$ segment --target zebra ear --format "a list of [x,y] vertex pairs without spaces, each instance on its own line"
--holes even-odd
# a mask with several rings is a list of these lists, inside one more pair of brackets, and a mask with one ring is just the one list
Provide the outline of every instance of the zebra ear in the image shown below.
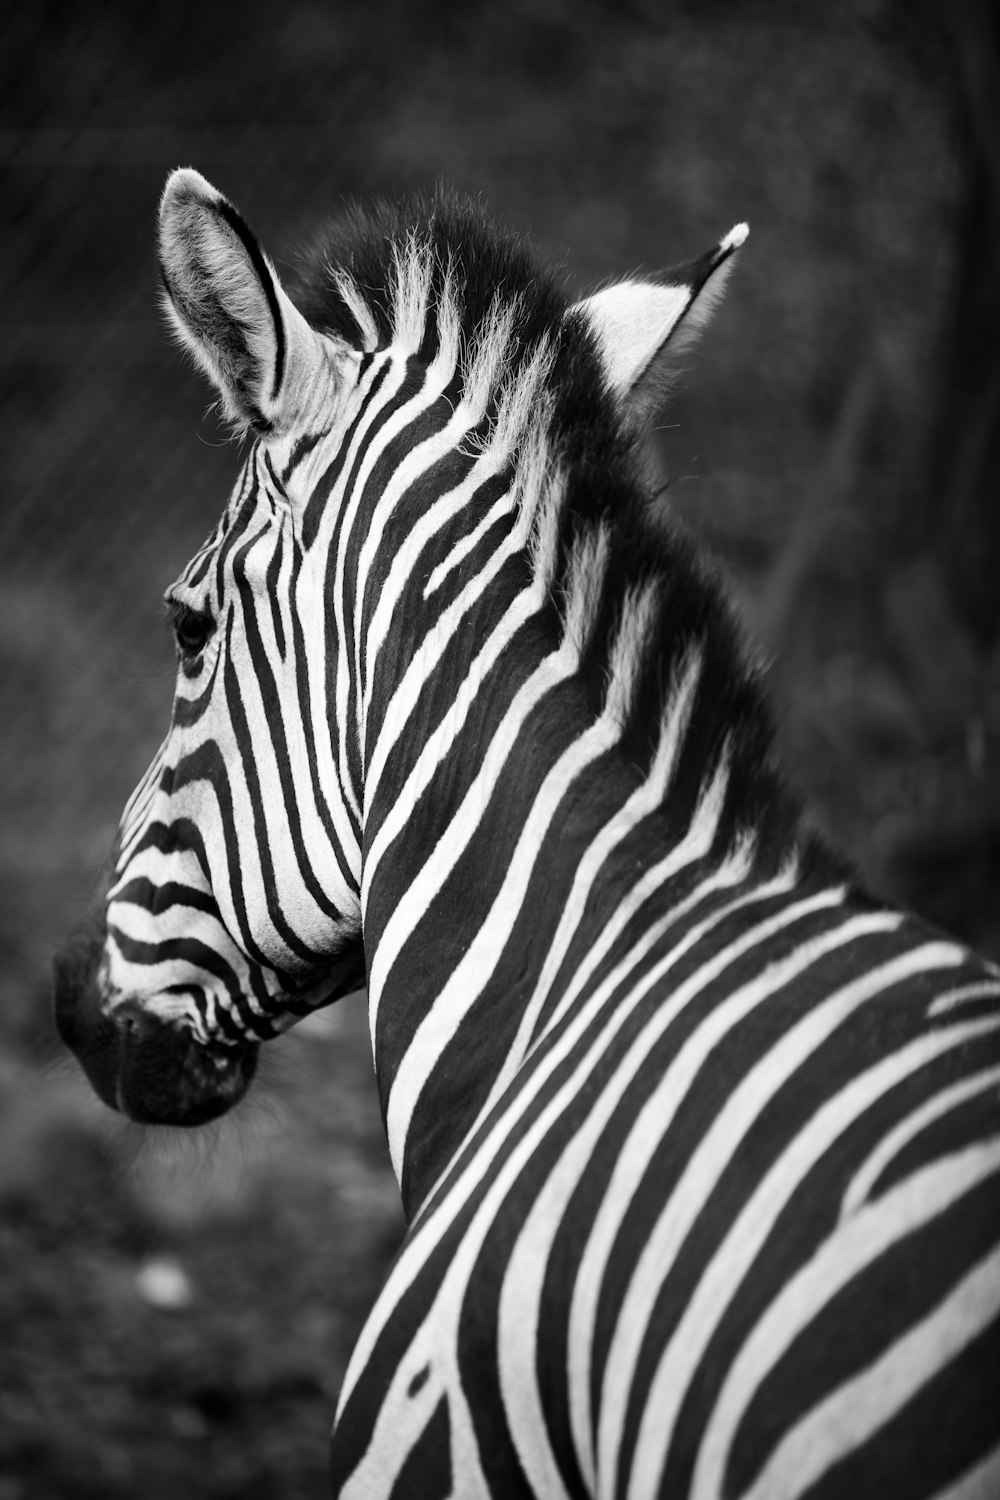
[[273,267],[237,210],[195,170],[177,168],[168,179],[159,210],[159,250],[166,311],[178,336],[219,391],[226,415],[241,428],[249,426],[261,434],[279,433],[295,416],[295,392],[321,356],[318,337],[285,294]]
[[585,316],[597,340],[606,369],[609,384],[636,425],[645,424],[659,407],[677,373],[680,356],[695,342],[717,306],[734,262],[735,253],[747,238],[748,226],[742,223],[734,227],[712,250],[694,261],[666,270],[657,281],[628,281],[613,285],[576,304],[576,310]]

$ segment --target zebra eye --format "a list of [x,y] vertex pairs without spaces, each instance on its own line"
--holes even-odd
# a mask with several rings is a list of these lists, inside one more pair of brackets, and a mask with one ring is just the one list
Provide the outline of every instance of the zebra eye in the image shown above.
[[193,658],[202,652],[211,636],[213,628],[213,622],[210,616],[198,612],[183,604],[172,603],[169,607],[169,618],[180,653],[185,658]]

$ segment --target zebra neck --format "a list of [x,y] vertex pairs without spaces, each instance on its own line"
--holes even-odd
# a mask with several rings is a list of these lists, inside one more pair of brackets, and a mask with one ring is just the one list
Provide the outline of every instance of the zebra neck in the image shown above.
[[[678,701],[676,734],[667,731],[646,773],[622,753],[620,730],[611,715],[593,713],[585,685],[576,674],[561,675],[558,654],[532,656],[526,645],[514,686],[477,695],[447,754],[433,754],[423,793],[414,796],[397,783],[397,797],[376,802],[364,844],[375,871],[366,877],[365,933],[374,1060],[392,1157],[408,1215],[413,1215],[538,1048],[590,1003],[639,912],[658,912],[666,923],[662,943],[669,949],[671,914],[682,912],[692,890],[725,868],[724,885],[755,879],[761,844],[741,831],[732,806],[732,763],[723,756],[712,775],[692,789],[677,774],[683,751],[684,703]],[[428,716],[417,742],[432,745],[436,726],[454,731],[453,718]],[[411,748],[408,764],[419,766],[421,757]]]
[[[543,519],[529,548],[530,513],[509,493],[509,478],[494,469],[487,494],[477,490],[472,529],[467,504],[451,518],[463,541],[439,527],[439,562],[426,540],[416,561],[398,544],[398,585],[389,557],[368,576],[386,580],[373,606],[361,656],[368,672],[356,698],[362,709],[362,903],[374,1056],[393,1163],[411,1214],[556,1018],[575,1002],[559,1000],[574,966],[594,952],[591,935],[614,930],[615,915],[653,900],[672,908],[702,865],[738,860],[767,872],[792,864],[799,841],[798,811],[769,771],[770,727],[762,697],[741,657],[730,617],[679,541],[662,542],[634,556],[605,517],[559,521],[576,490],[568,480],[552,491],[559,503],[534,509]],[[462,487],[466,503],[481,471],[474,464]]]

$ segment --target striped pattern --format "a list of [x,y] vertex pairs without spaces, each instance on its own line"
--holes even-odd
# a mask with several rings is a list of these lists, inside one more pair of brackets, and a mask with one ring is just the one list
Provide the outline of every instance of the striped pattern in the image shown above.
[[367,976],[375,1069],[410,1233],[350,1362],[331,1449],[335,1492],[345,1497],[466,1496],[986,1497],[1000,1494],[1000,975],[959,945],[867,897],[808,833],[772,766],[766,701],[724,601],[682,535],[651,522],[633,427],[669,374],[669,356],[715,299],[741,229],[673,276],[572,305],[524,252],[467,205],[438,202],[407,216],[383,208],[330,235],[306,266],[293,303],[233,209],[194,173],[176,173],[164,201],[163,276],[179,333],[218,385],[229,416],[258,435],[221,524],[169,593],[182,654],[172,731],[124,816],[100,977],[109,1010],[128,995],[208,1044],[267,1036]]

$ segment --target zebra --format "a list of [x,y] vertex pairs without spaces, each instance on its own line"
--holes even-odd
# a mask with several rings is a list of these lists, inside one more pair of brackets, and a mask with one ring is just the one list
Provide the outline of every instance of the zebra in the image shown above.
[[636,275],[576,301],[519,236],[494,226],[479,203],[448,192],[350,211],[323,228],[287,290],[241,215],[192,168],[169,177],[158,217],[163,300],[177,338],[210,380],[247,457],[221,521],[165,596],[179,659],[172,721],[164,743],[124,809],[98,914],[55,960],[56,1023],[104,1101],[139,1122],[198,1125],[232,1107],[249,1087],[260,1043],[367,981],[375,1076],[408,1232],[349,1361],[330,1444],[333,1493],[343,1497],[744,1497],[994,1497],[1000,1494],[1000,971],[956,941],[870,894],[816,832],[778,766],[764,675],[721,585],[687,533],[655,503],[642,439],[718,300],[748,231],[740,224],[702,256],[648,280]]

